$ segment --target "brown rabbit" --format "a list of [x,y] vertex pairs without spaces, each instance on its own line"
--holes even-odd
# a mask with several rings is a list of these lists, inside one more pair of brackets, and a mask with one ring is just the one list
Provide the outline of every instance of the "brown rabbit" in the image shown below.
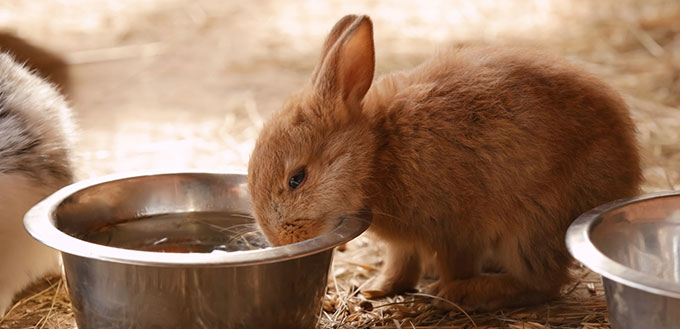
[[520,50],[479,47],[456,48],[439,54],[414,69],[387,75],[373,83],[374,51],[371,20],[365,16],[345,16],[334,26],[324,45],[321,59],[309,84],[294,96],[263,128],[250,159],[248,177],[256,219],[270,242],[276,245],[292,243],[318,235],[335,226],[338,217],[355,213],[365,206],[371,209],[374,217],[370,231],[386,243],[387,255],[381,272],[374,282],[374,296],[393,294],[413,289],[418,282],[424,257],[432,257],[439,275],[438,294],[470,309],[485,310],[542,302],[558,295],[561,287],[571,279],[567,270],[572,261],[563,242],[566,229],[575,217],[596,205],[637,194],[641,176],[633,124],[623,100],[613,90],[587,73],[542,55]]

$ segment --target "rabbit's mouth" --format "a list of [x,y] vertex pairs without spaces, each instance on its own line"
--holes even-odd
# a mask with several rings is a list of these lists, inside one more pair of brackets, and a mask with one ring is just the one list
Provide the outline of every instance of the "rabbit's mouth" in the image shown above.
[[324,225],[321,225],[321,221],[305,218],[296,218],[285,221],[280,224],[276,237],[271,243],[278,246],[290,244],[299,242],[313,238],[326,232]]
[[333,220],[319,220],[307,218],[295,218],[282,222],[274,234],[266,234],[270,243],[274,246],[279,246],[291,244],[317,237],[334,229],[336,226],[341,224],[344,218],[349,217],[358,218],[362,220],[370,222],[372,219],[372,211],[367,207],[363,207],[358,211],[351,215],[340,217]]

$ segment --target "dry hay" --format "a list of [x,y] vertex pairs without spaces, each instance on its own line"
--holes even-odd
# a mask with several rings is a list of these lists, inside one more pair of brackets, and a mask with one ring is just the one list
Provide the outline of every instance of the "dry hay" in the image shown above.
[[[562,297],[549,303],[532,307],[498,311],[493,313],[466,313],[462,310],[442,311],[433,307],[429,302],[436,297],[420,293],[413,293],[376,300],[367,300],[359,293],[376,273],[380,266],[379,247],[363,236],[349,243],[345,250],[336,252],[321,316],[320,328],[422,328],[510,328],[514,329],[563,328],[609,328],[603,289],[599,277],[587,269],[580,267],[574,270],[577,281],[564,289]],[[0,329],[36,328],[71,329],[76,326],[63,278],[57,276],[48,278],[28,289],[0,322]],[[421,285],[432,283],[427,277]]]
[[[563,297],[545,304],[532,307],[503,310],[491,313],[466,313],[452,303],[453,311],[442,311],[433,307],[430,302],[437,297],[421,293],[413,293],[377,300],[367,300],[360,294],[360,290],[365,287],[376,274],[381,262],[378,248],[365,237],[361,237],[348,245],[345,251],[337,251],[323,308],[320,328],[518,328],[609,328],[604,295],[599,277],[582,266],[574,270],[574,276],[579,279],[570,286],[564,288]],[[421,284],[421,288],[433,282],[426,278]]]
[[[639,131],[639,138],[644,158],[645,191],[680,189],[680,3],[673,0],[636,1],[632,0],[607,0],[601,1],[573,0],[553,3],[560,4],[564,18],[563,35],[541,35],[539,30],[530,42],[516,37],[505,40],[493,35],[503,28],[497,21],[492,32],[482,32],[472,35],[484,41],[532,44],[539,43],[558,55],[566,56],[572,61],[601,77],[621,91],[630,105]],[[565,297],[533,307],[467,315],[460,311],[442,312],[429,305],[432,297],[419,294],[410,294],[368,302],[358,292],[377,271],[381,264],[379,248],[365,238],[361,237],[349,244],[346,251],[336,253],[320,324],[321,328],[609,328],[603,289],[599,276],[583,268],[575,269],[579,281],[565,288]],[[73,328],[75,324],[62,279],[51,278],[27,291],[7,315],[0,319],[0,328]],[[195,143],[181,144],[179,150],[191,165],[215,164],[215,149],[224,149],[228,154],[223,158],[236,158],[243,163],[256,132],[243,126],[247,121],[232,111],[220,122],[205,123]],[[86,174],[110,172],[121,168],[121,162],[128,167],[141,167],[144,163],[133,163],[127,153],[116,153],[112,150],[90,150],[81,153]],[[394,54],[380,54],[379,70],[386,71],[415,63],[423,56],[413,51],[418,47],[409,44],[416,36],[397,46]],[[96,51],[73,53],[83,61],[93,61],[129,54],[149,48],[153,53],[167,44],[143,43],[142,49],[109,47]],[[257,111],[259,105],[251,94],[246,93],[230,100],[227,109],[242,108],[254,125],[263,121]],[[160,122],[157,128],[168,139],[177,133],[177,124]],[[147,137],[130,133],[116,146],[116,151]],[[293,63],[284,58],[276,58],[275,63],[290,65],[306,74],[310,64]],[[143,131],[145,126],[130,126],[131,131]],[[191,19],[202,14],[190,8]],[[243,135],[233,135],[224,131],[241,131]],[[262,36],[269,32],[253,31],[253,35]],[[127,34],[118,22],[113,26]],[[439,39],[457,39],[452,34]],[[152,141],[145,145],[164,147]],[[177,144],[167,146],[177,152]],[[151,9],[154,0],[145,1]],[[500,18],[497,13],[488,20]],[[397,25],[393,34],[399,36]],[[326,25],[331,19],[321,19]],[[400,38],[384,39],[391,42]],[[384,12],[383,19],[391,14]]]
[[75,327],[74,319],[69,298],[66,290],[65,281],[61,276],[50,276],[34,284],[23,292],[22,296],[0,320],[0,329],[21,329],[25,328],[40,329],[46,328],[57,329],[70,329]]

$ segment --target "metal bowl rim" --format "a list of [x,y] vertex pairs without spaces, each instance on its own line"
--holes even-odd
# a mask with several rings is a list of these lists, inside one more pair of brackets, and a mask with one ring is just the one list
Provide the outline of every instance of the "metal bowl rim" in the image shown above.
[[94,186],[127,179],[169,175],[198,175],[239,176],[245,178],[246,173],[238,172],[182,170],[178,171],[149,171],[113,174],[85,180],[64,187],[41,201],[28,211],[24,217],[24,225],[29,234],[42,243],[61,252],[77,256],[111,262],[136,265],[163,267],[230,267],[263,264],[284,261],[322,252],[349,241],[364,232],[370,226],[370,218],[361,218],[353,216],[346,217],[332,230],[317,237],[293,244],[247,251],[200,253],[165,253],[131,250],[101,245],[78,239],[59,230],[54,224],[51,219],[56,209],[64,199],[77,192]]
[[628,205],[648,200],[680,196],[680,191],[650,193],[630,198],[613,201],[597,207],[579,216],[569,227],[566,234],[566,245],[573,257],[592,270],[610,280],[647,292],[668,297],[680,299],[680,284],[658,278],[631,268],[613,260],[601,252],[589,239],[590,232],[601,220],[604,214],[616,209],[622,208]]

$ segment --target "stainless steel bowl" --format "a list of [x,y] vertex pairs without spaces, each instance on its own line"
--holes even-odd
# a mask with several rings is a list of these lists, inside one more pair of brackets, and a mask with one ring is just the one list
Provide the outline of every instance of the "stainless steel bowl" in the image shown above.
[[[201,213],[249,214],[251,210],[246,189],[246,176],[237,174],[185,172],[156,174],[117,175],[80,182],[61,189],[32,208],[25,216],[25,225],[29,233],[38,240],[62,253],[65,274],[77,323],[80,329],[129,328],[313,328],[317,323],[326,286],[333,247],[348,241],[362,233],[369,226],[370,214],[345,217],[333,231],[306,241],[281,247],[231,252],[220,251],[189,253],[143,251],[109,246],[85,241],[82,237],[120,223],[139,223],[150,229],[161,227],[172,236],[202,235],[196,225],[178,226],[181,232],[171,232],[174,224],[164,225],[162,220],[147,224],[156,214]],[[253,220],[241,217],[237,225]],[[225,231],[224,240],[233,238]]]
[[569,227],[566,238],[567,246],[574,257],[592,270],[602,275],[607,299],[611,325],[615,329],[644,329],[680,328],[680,192],[645,195],[630,199],[616,201],[596,208],[582,215]]

